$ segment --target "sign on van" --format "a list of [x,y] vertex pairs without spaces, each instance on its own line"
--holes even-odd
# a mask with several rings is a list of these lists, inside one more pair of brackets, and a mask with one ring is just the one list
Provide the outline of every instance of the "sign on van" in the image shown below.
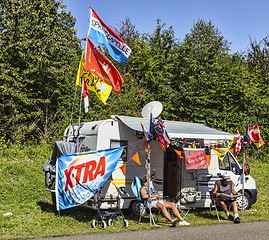
[[205,149],[200,149],[184,148],[185,161],[186,165],[186,169],[207,169],[208,167],[205,151]]

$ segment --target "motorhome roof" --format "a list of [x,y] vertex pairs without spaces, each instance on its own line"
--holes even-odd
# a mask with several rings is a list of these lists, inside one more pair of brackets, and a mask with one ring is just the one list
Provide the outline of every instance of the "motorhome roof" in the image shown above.
[[[171,138],[191,138],[216,139],[223,139],[227,138],[230,139],[235,135],[221,131],[208,127],[203,124],[196,123],[182,122],[166,120],[164,120],[166,130]],[[141,122],[148,130],[149,128],[149,119],[139,118],[135,117],[123,116],[114,115],[116,116],[110,116],[115,119],[115,118],[121,121],[126,125],[131,128],[137,131],[143,131],[141,126]]]

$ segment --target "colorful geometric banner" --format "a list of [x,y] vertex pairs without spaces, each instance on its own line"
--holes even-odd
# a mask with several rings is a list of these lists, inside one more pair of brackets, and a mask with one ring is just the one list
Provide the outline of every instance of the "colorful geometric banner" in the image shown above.
[[85,202],[95,195],[103,184],[104,184],[111,175],[117,165],[122,153],[124,147],[122,147],[109,149],[96,151],[97,152],[89,152],[69,154],[63,155],[59,158],[57,162],[56,181],[56,198],[57,210],[61,210],[69,208],[83,204]]
[[197,149],[199,148],[194,149],[188,148],[184,148],[184,152],[186,165],[186,169],[207,169],[208,167],[207,159],[206,158],[205,149]]

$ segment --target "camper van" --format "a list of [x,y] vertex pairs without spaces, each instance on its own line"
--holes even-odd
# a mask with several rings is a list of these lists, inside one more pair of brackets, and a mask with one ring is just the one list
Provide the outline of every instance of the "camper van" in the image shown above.
[[[210,147],[218,142],[229,141],[233,136],[232,134],[213,129],[202,124],[164,120],[164,124],[167,131],[172,142],[165,152],[158,140],[153,140],[150,144],[150,165],[155,177],[153,183],[155,189],[164,195],[177,199],[180,206],[195,208],[209,208],[211,203],[210,194],[214,187],[215,181],[218,180],[223,173],[229,173],[237,191],[242,193],[242,168],[233,154],[229,151],[221,162],[216,153]],[[130,209],[135,215],[139,209],[139,204],[131,189],[132,180],[136,176],[142,176],[146,174],[145,164],[149,154],[145,151],[145,137],[144,139],[141,123],[148,129],[150,124],[148,119],[124,116],[113,116],[109,119],[83,123],[79,125],[75,124],[68,126],[64,133],[64,142],[73,143],[76,147],[76,152],[85,152],[124,146],[124,151],[110,179],[102,186],[99,192],[101,199],[120,199],[120,207],[123,209]],[[189,147],[177,144],[177,140],[189,143],[195,143],[198,148],[205,149],[208,159],[208,168],[204,169],[186,169],[185,159],[177,154],[175,150],[182,150],[182,147]],[[248,209],[256,202],[257,196],[256,184],[253,178],[249,175],[245,176],[244,190],[244,204],[242,207],[242,197],[238,202],[239,209],[243,208]],[[112,203],[108,202],[103,202],[101,208],[112,208]],[[137,153],[141,164],[130,159]],[[92,198],[85,204],[90,207],[94,207],[94,202]],[[125,175],[120,167],[126,163],[126,170]]]

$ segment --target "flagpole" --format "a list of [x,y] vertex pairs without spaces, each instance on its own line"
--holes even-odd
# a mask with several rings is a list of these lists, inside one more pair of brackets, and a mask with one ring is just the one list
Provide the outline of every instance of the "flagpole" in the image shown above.
[[[147,174],[146,174],[148,185],[148,194],[149,192],[148,197],[149,208],[150,216],[150,226],[152,225],[152,221],[154,225],[156,225],[152,215],[151,206],[151,198],[150,193],[151,195],[150,188],[150,180],[151,182],[150,175],[150,168],[151,170],[150,161],[151,157],[150,152],[150,146],[148,142],[149,147],[147,161]],[[150,111],[150,123],[152,119],[152,114]]]
[[78,133],[76,143],[76,153],[78,150],[79,136],[80,128],[81,112],[82,101],[83,93],[84,86],[84,82],[83,78],[84,78],[82,74],[82,83],[81,94],[80,101],[79,116],[78,131]]
[[244,209],[244,192],[245,176],[245,147],[247,142],[243,141],[243,166],[242,181],[242,210],[241,208],[242,214],[242,219],[243,221]]

